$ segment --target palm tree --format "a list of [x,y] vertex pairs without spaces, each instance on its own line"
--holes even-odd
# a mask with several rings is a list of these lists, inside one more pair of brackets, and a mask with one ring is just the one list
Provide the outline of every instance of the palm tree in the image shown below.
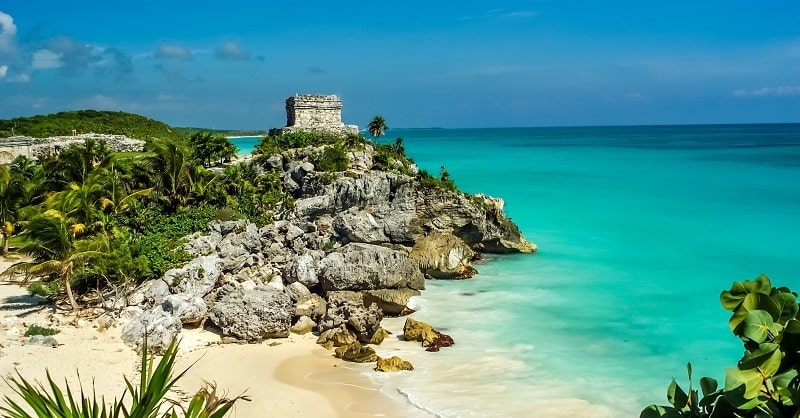
[[385,131],[389,129],[383,117],[381,116],[376,116],[368,123],[368,129],[371,135],[375,138],[377,138],[383,135]]
[[[5,164],[0,164],[0,234],[3,240],[2,251],[0,254],[5,255],[8,251],[9,241],[14,229],[14,222],[17,214],[16,209],[21,187],[19,179],[9,167]],[[10,157],[11,154],[4,152],[0,152],[0,158]]]
[[192,189],[192,177],[190,171],[191,165],[189,155],[185,149],[176,143],[172,142],[160,142],[152,144],[152,154],[147,157],[147,163],[152,173],[155,177],[155,190],[160,198],[164,200],[170,210],[174,213],[185,204]]
[[22,248],[21,252],[32,256],[34,261],[16,263],[0,274],[9,275],[19,272],[24,272],[28,280],[32,279],[47,280],[60,280],[64,285],[68,300],[73,310],[80,309],[72,291],[71,282],[74,269],[87,261],[105,253],[92,246],[98,242],[77,239],[87,230],[84,224],[74,223],[61,212],[51,209],[40,215],[34,217],[28,222],[23,233],[31,242]]

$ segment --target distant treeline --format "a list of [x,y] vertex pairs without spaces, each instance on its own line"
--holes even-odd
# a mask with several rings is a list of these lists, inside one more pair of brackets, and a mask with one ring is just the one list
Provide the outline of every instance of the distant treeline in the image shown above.
[[81,110],[63,112],[47,115],[13,118],[9,120],[0,120],[0,137],[10,137],[16,135],[36,137],[64,136],[72,135],[73,130],[79,133],[92,133],[125,135],[132,138],[144,140],[151,138],[185,141],[188,136],[183,130],[174,128],[164,123],[139,115],[124,112],[112,111]]
[[206,132],[223,135],[224,136],[266,136],[268,132],[261,130],[233,130],[211,129],[195,127],[176,127],[174,129],[183,133],[188,136],[192,135],[199,132]]

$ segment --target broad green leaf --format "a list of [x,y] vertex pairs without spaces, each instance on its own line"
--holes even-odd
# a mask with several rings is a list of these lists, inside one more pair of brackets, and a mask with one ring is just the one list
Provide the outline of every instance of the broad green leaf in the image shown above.
[[[763,378],[760,372],[754,369],[742,370],[736,367],[731,367],[726,369],[726,373],[725,388],[726,394],[733,394],[739,396],[747,400],[756,398],[759,394],[763,383]],[[733,405],[739,407],[736,403]]]
[[757,350],[751,352],[747,351],[739,363],[739,368],[743,370],[752,369],[756,369],[760,370],[762,374],[768,377],[773,376],[777,371],[780,366],[782,358],[782,354],[777,344],[769,343],[762,343]]
[[709,418],[729,418],[734,416],[735,410],[733,406],[722,396],[718,398],[718,400],[714,406]]
[[725,395],[720,401],[724,400],[730,403],[733,407],[744,410],[749,410],[759,405],[761,401],[758,397],[760,391],[756,389],[755,393],[748,393],[748,390],[745,385],[741,385],[730,390],[726,390]]
[[790,369],[790,370],[775,376],[772,379],[773,386],[778,390],[789,388],[790,383],[798,376],[798,371],[794,369]]
[[712,378],[706,377],[702,377],[700,380],[700,386],[702,390],[703,396],[705,397],[717,390],[718,384],[716,380]]
[[745,290],[749,293],[759,293],[769,295],[772,288],[770,280],[765,274],[761,274],[760,276],[753,281],[746,280],[743,284]]
[[666,407],[655,405],[650,405],[641,412],[640,418],[679,418],[683,416],[679,411],[674,408],[670,407]]
[[768,338],[773,325],[773,321],[771,316],[768,312],[761,310],[754,310],[747,315],[742,323],[743,324],[742,335],[758,343],[762,343]]
[[774,295],[770,298],[775,304],[779,312],[779,315],[777,321],[784,323],[789,320],[794,318],[798,313],[798,309],[797,296],[791,293],[782,292]]
[[723,291],[720,296],[720,301],[722,306],[725,310],[732,311],[736,309],[741,303],[744,298],[744,294],[733,294],[729,291]]
[[667,397],[669,403],[679,410],[684,408],[687,404],[688,400],[688,396],[687,395],[674,379],[673,379],[668,388]]
[[749,313],[744,307],[741,306],[735,310],[733,314],[729,320],[729,326],[732,332],[737,336],[741,336],[741,331],[739,327]]

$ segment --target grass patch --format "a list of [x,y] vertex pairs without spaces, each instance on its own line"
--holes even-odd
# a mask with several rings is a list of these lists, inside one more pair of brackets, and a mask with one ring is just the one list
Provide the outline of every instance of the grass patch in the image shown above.
[[29,327],[25,332],[24,336],[36,336],[34,335],[50,336],[55,335],[61,332],[61,330],[53,328],[44,327],[34,324]]

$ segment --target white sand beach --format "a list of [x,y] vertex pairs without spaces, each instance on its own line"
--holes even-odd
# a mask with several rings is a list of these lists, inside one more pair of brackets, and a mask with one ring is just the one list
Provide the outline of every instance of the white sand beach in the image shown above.
[[[333,357],[332,353],[317,345],[315,336],[311,334],[267,341],[260,344],[218,344],[220,337],[211,331],[184,329],[176,372],[190,366],[190,371],[178,382],[171,399],[185,399],[201,387],[203,381],[213,382],[231,397],[244,394],[253,400],[238,403],[230,417],[398,417],[409,416],[408,406],[398,404],[381,394],[378,388],[360,373],[367,365],[349,364]],[[8,377],[18,373],[29,380],[45,381],[47,370],[58,383],[66,380],[74,391],[81,385],[90,392],[93,382],[98,396],[109,398],[119,397],[124,391],[123,376],[137,380],[140,357],[120,339],[121,323],[102,331],[96,319],[78,319],[58,310],[41,298],[29,295],[19,284],[2,281],[0,288],[0,377]],[[56,348],[26,344],[22,335],[31,324],[61,329],[54,337],[59,344]],[[4,382],[0,382],[0,395],[12,394],[11,390]],[[14,262],[0,258],[0,272]]]

